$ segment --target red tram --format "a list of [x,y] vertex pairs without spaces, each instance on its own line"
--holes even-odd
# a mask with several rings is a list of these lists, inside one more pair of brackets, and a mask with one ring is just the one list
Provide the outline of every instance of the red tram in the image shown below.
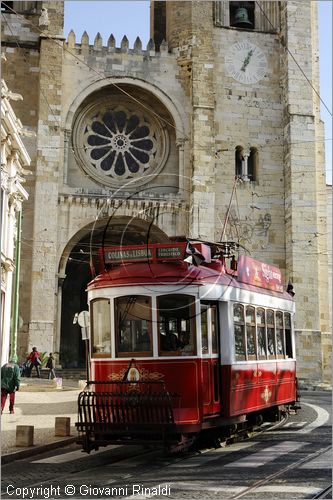
[[105,248],[101,251],[102,271],[88,286],[88,298],[90,313],[90,380],[78,399],[79,413],[77,425],[80,442],[86,452],[111,443],[163,442],[166,447],[185,446],[205,430],[217,436],[229,429],[244,426],[246,422],[262,420],[267,412],[277,412],[294,406],[297,399],[295,347],[293,326],[294,302],[291,295],[283,290],[280,269],[241,255],[237,262],[230,254],[230,246],[226,244],[207,244],[200,242],[167,243]]

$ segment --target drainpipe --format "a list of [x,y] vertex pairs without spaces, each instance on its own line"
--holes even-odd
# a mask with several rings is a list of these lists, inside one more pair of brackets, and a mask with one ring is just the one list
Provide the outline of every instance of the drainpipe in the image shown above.
[[18,312],[19,300],[19,285],[20,271],[21,249],[21,228],[22,212],[18,210],[17,215],[17,225],[16,238],[15,261],[15,266],[14,281],[13,292],[12,315],[11,327],[10,344],[10,354],[9,359],[17,363],[17,344],[18,322],[19,316]]

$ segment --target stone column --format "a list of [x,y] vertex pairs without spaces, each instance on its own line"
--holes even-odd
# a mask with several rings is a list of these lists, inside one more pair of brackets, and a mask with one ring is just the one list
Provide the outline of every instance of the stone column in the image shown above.
[[36,181],[35,188],[34,225],[32,259],[31,317],[29,327],[29,349],[33,345],[37,346],[39,351],[52,351],[56,313],[55,308],[56,304],[55,295],[56,288],[57,248],[58,196],[59,166],[62,162],[61,106],[63,42],[62,34],[63,20],[63,2],[42,2],[42,7],[47,9],[49,25],[40,27],[44,30],[40,38],[40,56],[39,109],[37,139]]
[[243,153],[242,168],[242,179],[245,181],[249,181],[248,174],[248,164],[249,152],[245,152]]
[[185,165],[184,163],[185,159],[184,152],[184,148],[185,140],[183,139],[179,139],[176,144],[178,151],[179,173],[179,179],[178,183],[180,196],[184,199],[188,198],[187,197],[187,192],[185,195],[184,190],[186,191],[188,188],[188,182],[186,178],[185,177]]
[[215,215],[215,161],[214,157],[215,137],[215,109],[214,86],[214,66],[215,68],[212,33],[213,28],[212,13],[206,2],[192,2],[192,27],[193,31],[191,40],[192,82],[191,80],[192,110],[192,168],[191,219],[190,227],[192,236],[213,241],[214,237]]
[[64,275],[59,275],[58,278],[57,302],[57,306],[56,304],[57,309],[56,313],[57,313],[56,321],[55,336],[53,344],[53,352],[60,353],[61,341],[61,325],[62,303],[62,292],[64,280],[66,276]]

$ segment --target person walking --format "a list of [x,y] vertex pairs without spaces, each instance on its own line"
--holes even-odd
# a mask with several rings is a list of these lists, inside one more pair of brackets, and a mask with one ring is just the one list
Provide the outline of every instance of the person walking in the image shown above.
[[53,353],[50,353],[49,356],[46,366],[49,370],[48,379],[53,379],[56,377],[55,372],[55,360],[53,356]]
[[3,365],[1,369],[1,413],[2,415],[6,402],[8,394],[9,396],[9,410],[10,414],[14,414],[15,392],[19,390],[20,384],[20,371],[19,367],[13,360]]
[[31,352],[28,357],[28,361],[30,361],[30,370],[29,377],[31,377],[31,375],[33,367],[36,367],[37,377],[40,378],[40,363],[41,365],[40,355],[36,347],[33,347]]

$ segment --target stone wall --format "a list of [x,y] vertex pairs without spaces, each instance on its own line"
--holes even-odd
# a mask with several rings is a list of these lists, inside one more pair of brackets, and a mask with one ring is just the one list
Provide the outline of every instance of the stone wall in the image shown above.
[[[242,33],[236,30],[214,28],[214,46],[215,50],[214,67],[216,99],[216,142],[215,146],[217,153],[215,160],[216,207],[215,220],[215,237],[217,241],[221,236],[228,207],[231,201],[231,212],[224,236],[225,240],[236,239],[257,257],[275,264],[285,270],[284,209],[284,181],[283,138],[282,127],[284,118],[281,98],[279,54],[281,49],[276,35],[265,33],[249,33],[248,39],[265,53],[268,64],[265,77],[254,84],[244,84],[236,81],[226,72],[224,59],[216,54],[227,54],[231,47],[241,39]],[[235,178],[235,150],[236,146],[242,146],[246,152],[252,147],[258,149],[258,166],[256,182],[238,182],[236,193],[231,200]]]
[[[157,47],[151,39],[145,48],[138,38],[130,48],[126,37],[116,41],[112,35],[104,42],[99,34],[91,41],[85,32],[79,42],[71,31],[66,42],[63,38],[63,2],[41,2],[37,12],[26,13],[24,18],[8,13],[2,31],[8,62],[6,77],[12,89],[22,94],[25,101],[15,103],[15,108],[25,126],[37,132],[38,141],[27,137],[26,144],[31,158],[33,175],[27,185],[30,196],[24,223],[21,315],[24,322],[21,338],[49,350],[57,350],[60,341],[61,305],[60,281],[65,279],[66,263],[72,249],[83,235],[88,234],[94,221],[113,216],[119,221],[132,217],[149,224],[152,220],[160,230],[170,236],[182,235],[219,240],[237,240],[254,257],[276,265],[282,269],[285,285],[292,279],[296,294],[297,349],[302,378],[317,380],[329,378],[330,351],[328,291],[327,206],[322,142],[323,127],[320,121],[318,99],[291,55],[295,55],[297,62],[315,87],[319,85],[316,10],[315,2],[259,2],[267,17],[255,9],[255,30],[240,30],[230,26],[227,2],[168,2],[164,5],[157,1],[155,6],[165,17],[165,41],[161,42],[164,23],[155,23],[152,14],[151,27],[159,32]],[[86,109],[98,99],[108,99],[110,95],[121,102],[125,98],[155,116],[169,140],[165,162],[158,175],[149,177],[149,182],[118,189],[91,175],[83,166],[75,145],[77,125]],[[259,48],[267,59],[267,71],[254,83],[241,83],[230,75],[226,67],[226,57],[233,45],[244,38]],[[245,155],[254,147],[258,157],[255,180],[239,179],[235,185],[235,149],[242,145]],[[39,26],[41,7],[48,9],[49,25]],[[285,48],[286,39],[290,53]]]

